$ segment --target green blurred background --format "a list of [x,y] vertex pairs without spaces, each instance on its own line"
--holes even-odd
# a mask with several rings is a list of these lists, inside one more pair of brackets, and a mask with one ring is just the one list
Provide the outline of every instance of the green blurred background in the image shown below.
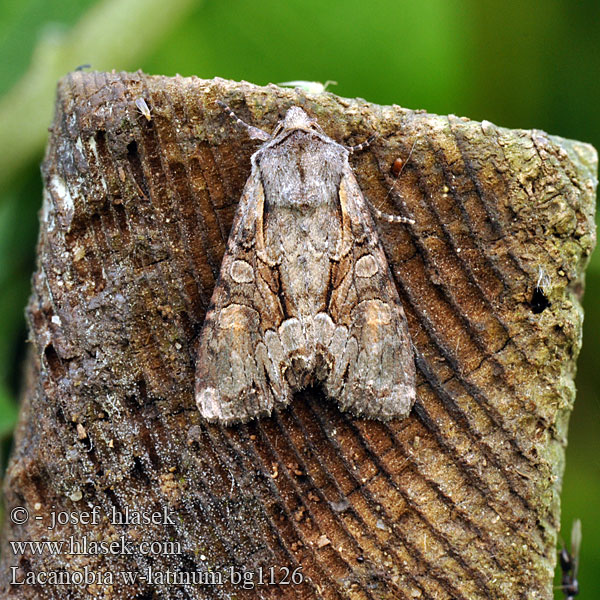
[[[47,128],[51,119],[55,83],[64,73],[88,62],[97,70],[143,70],[152,74],[214,76],[263,84],[290,80],[339,81],[333,93],[442,114],[452,113],[509,127],[538,128],[550,133],[589,142],[600,149],[600,2],[596,0],[505,0],[501,3],[478,0],[285,0],[0,0],[0,316],[0,432],[4,464],[15,420],[26,334],[23,313],[32,273],[42,191],[39,170]],[[580,577],[583,599],[600,598],[600,458],[598,370],[600,350],[600,257],[597,251],[588,270],[585,309],[584,346],[579,361],[577,406],[571,420],[563,494],[563,537],[568,539],[571,522],[577,516],[584,522]]]

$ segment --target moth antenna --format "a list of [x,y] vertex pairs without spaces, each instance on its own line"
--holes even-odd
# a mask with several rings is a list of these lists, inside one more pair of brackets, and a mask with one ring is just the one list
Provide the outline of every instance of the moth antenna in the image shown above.
[[380,210],[369,200],[366,197],[365,199],[373,212],[374,212],[377,218],[384,220],[390,223],[401,223],[414,225],[415,221],[407,217],[385,213]]
[[217,99],[216,104],[225,110],[230,117],[239,125],[247,129],[249,136],[253,139],[258,139],[262,141],[267,141],[271,139],[271,135],[265,131],[259,128],[250,125],[238,117],[232,109],[228,105],[221,101]]
[[361,151],[368,147],[375,140],[376,136],[377,135],[371,135],[367,140],[357,145],[347,147],[347,150],[351,153],[353,153]]

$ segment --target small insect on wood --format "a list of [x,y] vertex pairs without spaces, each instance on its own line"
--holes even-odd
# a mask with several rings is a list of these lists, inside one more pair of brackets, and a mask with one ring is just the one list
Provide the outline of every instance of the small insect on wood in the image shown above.
[[393,174],[395,177],[399,177],[403,170],[405,165],[405,161],[401,158],[396,158],[392,165],[391,170]]
[[577,518],[573,523],[571,533],[571,543],[569,552],[563,545],[559,555],[559,560],[562,572],[562,576],[560,589],[562,590],[565,596],[565,600],[573,600],[579,593],[579,584],[577,578],[579,563],[579,555],[582,536],[581,521]]
[[[227,425],[269,415],[274,408],[286,407],[295,392],[320,383],[328,397],[336,401],[340,409],[364,417],[385,420],[407,417],[415,400],[415,363],[406,318],[368,207],[349,163],[349,154],[367,145],[348,148],[327,137],[300,107],[291,107],[271,135],[240,120],[226,105],[219,103],[252,137],[265,142],[251,158],[252,170],[239,203],[219,275],[200,338],[196,372],[196,402],[204,419]],[[413,222],[395,216],[394,222]]]
[[151,121],[152,117],[150,110],[144,98],[140,97],[135,100],[135,104],[137,108],[140,113],[147,121]]
[[281,86],[299,88],[307,93],[314,94],[320,94],[325,92],[329,86],[333,85],[337,85],[337,82],[332,80],[328,80],[324,83],[313,81],[296,80],[294,81],[290,81],[278,83],[277,85]]

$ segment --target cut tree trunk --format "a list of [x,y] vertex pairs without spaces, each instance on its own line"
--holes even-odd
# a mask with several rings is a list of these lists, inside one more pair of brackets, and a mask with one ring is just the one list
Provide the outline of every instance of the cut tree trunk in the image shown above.
[[[162,598],[551,599],[568,417],[573,406],[575,361],[581,344],[583,272],[594,244],[595,151],[588,145],[533,131],[510,130],[453,116],[445,117],[320,94],[217,80],[153,77],[142,74],[73,72],[61,81],[43,172],[45,186],[36,272],[28,312],[32,345],[19,425],[5,484],[6,509],[0,587],[9,598]],[[376,222],[408,320],[417,366],[417,401],[409,418],[384,424],[343,414],[316,388],[297,395],[289,408],[249,424],[227,428],[203,423],[193,395],[197,341],[219,269],[236,206],[250,169],[250,155],[259,146],[214,101],[224,101],[246,121],[270,132],[290,105],[300,105],[335,140],[349,146],[377,136],[368,149],[351,157],[362,192],[380,210],[413,218],[415,225]],[[16,547],[11,541],[65,541],[62,549]],[[155,521],[138,523],[135,515],[153,516]],[[131,523],[114,520],[127,512]]]

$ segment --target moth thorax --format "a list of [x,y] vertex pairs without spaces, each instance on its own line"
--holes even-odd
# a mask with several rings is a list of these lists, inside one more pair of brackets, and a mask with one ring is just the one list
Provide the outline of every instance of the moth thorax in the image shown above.
[[304,110],[299,107],[294,106],[289,109],[288,110],[282,123],[283,130],[290,130],[299,129],[303,130],[307,129],[311,129],[315,127],[315,123],[309,117]]

